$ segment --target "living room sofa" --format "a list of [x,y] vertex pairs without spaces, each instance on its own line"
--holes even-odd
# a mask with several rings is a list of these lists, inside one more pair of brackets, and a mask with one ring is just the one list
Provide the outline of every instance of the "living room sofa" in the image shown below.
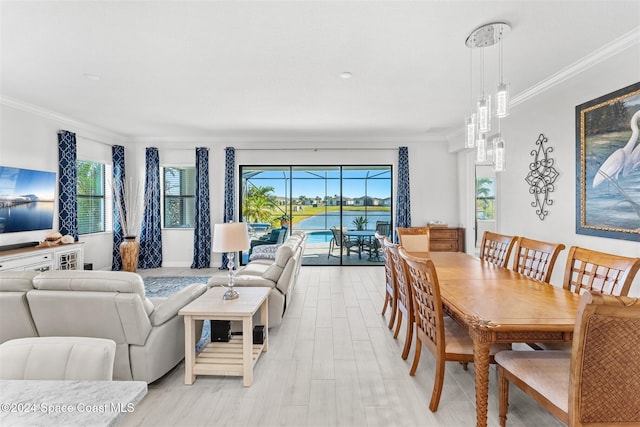
[[[184,306],[204,293],[208,287],[205,283],[187,286],[168,298],[146,298],[142,279],[137,273],[97,271],[49,271],[41,273],[28,271],[1,271],[0,276],[0,343],[14,338],[65,336],[105,338],[116,342],[116,350],[113,374],[114,380],[140,380],[149,383],[158,379],[178,364],[184,357],[184,320],[177,313]],[[201,333],[202,322],[199,327]]]
[[[298,276],[306,243],[306,233],[295,231],[280,245],[266,245],[256,247],[250,258],[250,262],[236,271],[235,280],[235,286],[239,288],[244,287],[268,287],[272,289],[269,295],[268,309],[269,313],[268,324],[270,328],[280,324],[287,308],[290,303]],[[208,286],[228,286],[228,272],[220,272],[212,276],[208,282]]]

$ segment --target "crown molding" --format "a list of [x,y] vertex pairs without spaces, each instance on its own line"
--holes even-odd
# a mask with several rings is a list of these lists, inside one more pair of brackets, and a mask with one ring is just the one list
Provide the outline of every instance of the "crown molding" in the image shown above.
[[608,43],[603,46],[545,79],[512,97],[510,101],[510,108],[525,102],[538,95],[592,67],[640,43],[640,27],[636,27],[635,29]]
[[[106,139],[113,140],[117,142],[126,142],[130,139],[126,136],[89,123],[83,122],[38,106],[31,104],[6,96],[0,96],[0,104],[12,108],[36,115],[52,121],[58,122],[69,126],[75,130],[81,129],[86,132],[97,135]],[[100,142],[107,142],[105,141],[97,141]]]

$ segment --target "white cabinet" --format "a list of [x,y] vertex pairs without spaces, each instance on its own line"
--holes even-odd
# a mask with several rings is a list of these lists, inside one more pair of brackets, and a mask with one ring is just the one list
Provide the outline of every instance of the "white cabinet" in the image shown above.
[[32,247],[0,251],[0,271],[13,270],[21,270],[46,271],[55,269],[60,270],[83,270],[83,243],[74,243],[76,244],[63,245],[52,247]]

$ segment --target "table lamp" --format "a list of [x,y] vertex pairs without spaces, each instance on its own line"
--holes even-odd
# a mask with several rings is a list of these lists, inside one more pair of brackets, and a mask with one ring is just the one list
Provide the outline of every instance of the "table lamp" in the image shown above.
[[239,294],[234,288],[234,279],[235,275],[234,266],[234,258],[236,252],[245,250],[250,248],[250,242],[246,223],[242,222],[228,222],[230,223],[215,224],[212,248],[213,252],[227,253],[228,257],[228,274],[229,278],[227,291],[223,295],[223,300],[230,300],[238,298]]

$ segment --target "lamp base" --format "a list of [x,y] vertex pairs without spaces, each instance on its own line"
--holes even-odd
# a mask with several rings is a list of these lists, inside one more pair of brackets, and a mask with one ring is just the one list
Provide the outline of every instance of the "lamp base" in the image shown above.
[[228,288],[226,292],[223,295],[223,300],[231,300],[239,298],[239,293],[233,288]]

